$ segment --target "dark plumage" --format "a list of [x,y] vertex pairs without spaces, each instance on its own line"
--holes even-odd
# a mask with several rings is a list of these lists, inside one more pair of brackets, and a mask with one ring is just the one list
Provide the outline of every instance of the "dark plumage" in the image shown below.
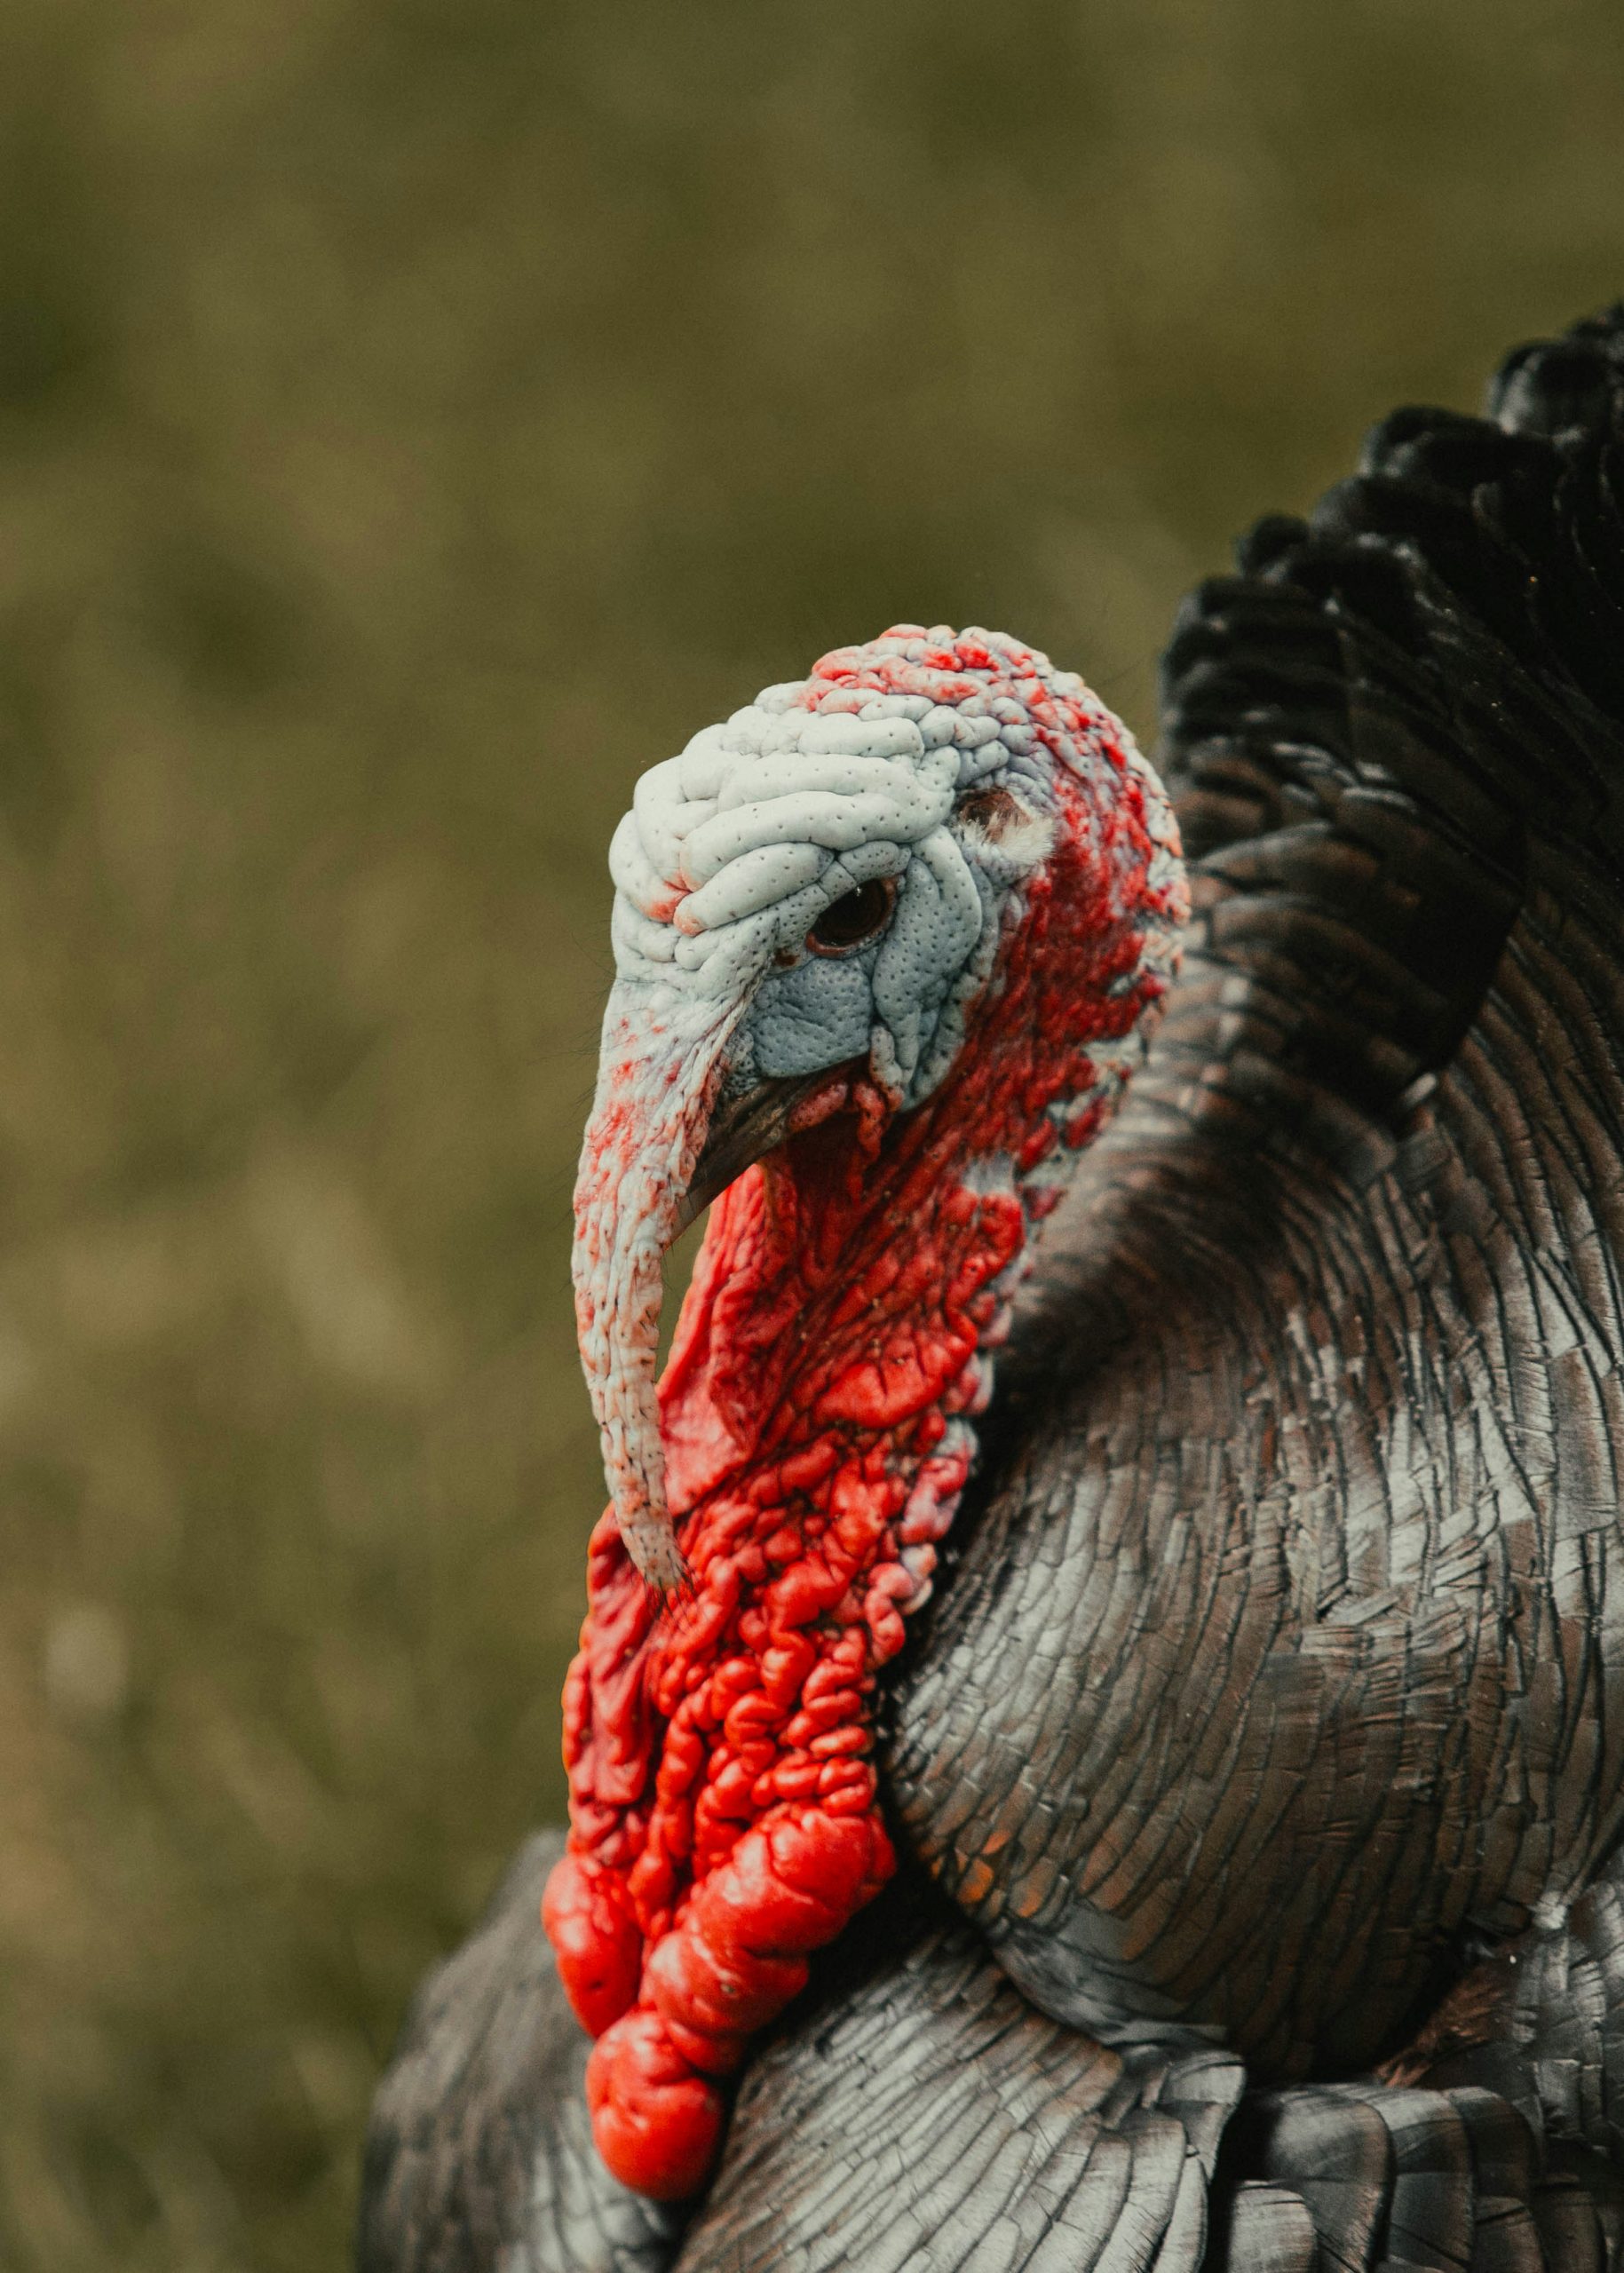
[[1361,470],[1303,521],[1266,519],[1182,612],[1165,661],[1163,771],[1176,790],[1197,895],[1193,944],[1148,1065],[1052,1227],[1017,1320],[951,1581],[911,1645],[889,1706],[883,1763],[907,1867],[826,1959],[743,2082],[720,2173],[688,2228],[617,2190],[591,2159],[579,2095],[583,2054],[532,1926],[539,1863],[521,1863],[486,1928],[423,1994],[375,2116],[362,2224],[365,2273],[558,2268],[1187,2268],[1596,2269],[1624,2264],[1624,1905],[1612,1854],[1624,1811],[1624,1609],[1618,1461],[1624,1424],[1624,310],[1509,358],[1481,420],[1408,409],[1374,430]]
[[504,2273],[543,2273],[551,2266],[611,2266],[616,2273],[660,2273],[680,2222],[671,2214],[607,2181],[593,2151],[582,2087],[589,2044],[570,2014],[538,1922],[542,1887],[563,1845],[561,1833],[541,1833],[526,1844],[496,1891],[484,1922],[423,1985],[408,2016],[394,2063],[375,2103],[363,2179],[358,2267],[365,2273],[410,2264],[421,2273],[457,2273],[501,2262]]

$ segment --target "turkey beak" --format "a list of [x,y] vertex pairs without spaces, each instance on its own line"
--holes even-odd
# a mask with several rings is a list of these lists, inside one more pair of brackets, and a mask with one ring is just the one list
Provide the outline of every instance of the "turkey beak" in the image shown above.
[[676,1228],[678,1233],[689,1227],[709,1206],[751,1165],[780,1145],[795,1129],[797,1108],[830,1078],[827,1070],[799,1076],[770,1077],[716,1107],[689,1184],[677,1211]]
[[609,1493],[627,1549],[645,1577],[663,1594],[681,1585],[684,1573],[667,1502],[656,1378],[664,1255],[685,1219],[709,1134],[713,1105],[726,1076],[726,1047],[741,1006],[718,1010],[706,997],[664,994],[617,979],[606,1018],[596,1097],[585,1136],[574,1200],[575,1233],[572,1262],[579,1348],[600,1435]]
[[664,1255],[676,1237],[746,1168],[820,1112],[811,1095],[822,1085],[832,1103],[845,1094],[845,1081],[823,1073],[762,1081],[739,1096],[725,1098],[728,1045],[745,1004],[741,999],[720,1010],[704,995],[654,997],[649,989],[617,979],[606,1016],[597,1092],[585,1137],[574,1199],[575,1232],[572,1262],[579,1349],[600,1436],[608,1491],[626,1547],[642,1574],[663,1594],[681,1586],[684,1574],[667,1496],[656,1378]]

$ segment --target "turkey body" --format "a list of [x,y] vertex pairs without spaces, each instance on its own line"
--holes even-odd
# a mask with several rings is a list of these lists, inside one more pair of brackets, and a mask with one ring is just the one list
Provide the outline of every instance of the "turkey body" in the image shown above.
[[376,2111],[361,2219],[365,2268],[1070,2267],[1575,2266],[1624,2262],[1617,2185],[1624,1948],[1612,1860],[1624,1802],[1624,1610],[1617,1464],[1624,1437],[1624,313],[1512,356],[1481,420],[1405,411],[1375,431],[1361,472],[1303,522],[1265,521],[1185,607],[1166,659],[1163,772],[1177,794],[1196,905],[1185,962],[1147,1065],[1050,1228],[1015,1323],[951,1581],[912,1641],[883,1723],[883,1772],[907,1861],[898,1883],[836,1947],[742,2083],[724,2163],[706,2202],[686,2218],[625,2196],[593,2163],[578,2102],[583,2055],[533,1927],[543,1849],[520,1863],[485,1928],[424,1993]]
[[[1522,868],[1517,914],[1465,1035],[1435,1072],[1427,1026],[1498,930],[1501,878],[1446,868],[1421,802],[1403,793],[1405,743],[1350,715],[1344,764],[1315,781],[1313,818],[1247,807],[1216,817],[1247,836],[1208,855],[1199,948],[1145,1087],[1101,1144],[1087,1201],[1050,1245],[1037,1308],[1045,1371],[1018,1411],[1013,1461],[899,1706],[892,1777],[915,1843],[1040,2005],[1097,2033],[1148,2020],[1211,2023],[1264,2074],[1350,2070],[1380,2056],[1459,1934],[1502,1936],[1579,1891],[1615,1839],[1624,1787],[1624,1593],[1620,1576],[1621,1078],[1620,905],[1605,836],[1591,839],[1581,792],[1561,836],[1551,826],[1578,788],[1538,759],[1557,734],[1495,677],[1526,671],[1485,643],[1475,702],[1406,722],[1406,733],[1462,734],[1542,827],[1506,850]],[[1255,712],[1245,735],[1200,736],[1192,770],[1235,794],[1248,756],[1287,729]],[[1225,644],[1251,595],[1210,593],[1174,655]],[[1349,516],[1408,501],[1418,471],[1373,475],[1335,509]],[[1211,1079],[1206,1003],[1219,998],[1232,1043],[1223,1080]],[[1398,1092],[1385,1115],[1370,1109],[1378,1082]]]

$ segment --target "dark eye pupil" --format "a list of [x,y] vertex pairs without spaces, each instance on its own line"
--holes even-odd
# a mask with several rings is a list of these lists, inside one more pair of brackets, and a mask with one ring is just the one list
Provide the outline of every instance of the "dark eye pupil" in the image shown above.
[[891,878],[870,881],[830,905],[808,933],[808,945],[814,952],[836,953],[862,944],[883,929],[891,914],[896,890]]

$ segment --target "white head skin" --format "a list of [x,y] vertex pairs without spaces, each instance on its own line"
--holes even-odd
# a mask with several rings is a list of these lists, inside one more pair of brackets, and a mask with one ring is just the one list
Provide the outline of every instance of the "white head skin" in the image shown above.
[[[963,1041],[965,1009],[986,978],[1026,878],[1049,853],[1054,823],[1056,762],[1086,779],[1107,746],[1139,776],[1157,860],[1177,868],[1177,836],[1160,787],[1122,725],[1075,678],[1003,635],[901,627],[875,642],[826,658],[812,678],[775,686],[643,776],[611,847],[616,976],[605,1019],[598,1089],[577,1181],[574,1266],[580,1348],[604,1446],[606,1479],[626,1545],[645,1578],[664,1590],[684,1575],[665,1500],[654,1378],[663,1254],[682,1221],[786,1132],[795,1104],[831,1071],[859,1059],[899,1111],[919,1105],[945,1077]],[[889,692],[850,684],[850,663],[884,676]],[[1172,955],[1171,930],[1151,929],[1146,954]],[[978,817],[994,802],[996,830]]]

